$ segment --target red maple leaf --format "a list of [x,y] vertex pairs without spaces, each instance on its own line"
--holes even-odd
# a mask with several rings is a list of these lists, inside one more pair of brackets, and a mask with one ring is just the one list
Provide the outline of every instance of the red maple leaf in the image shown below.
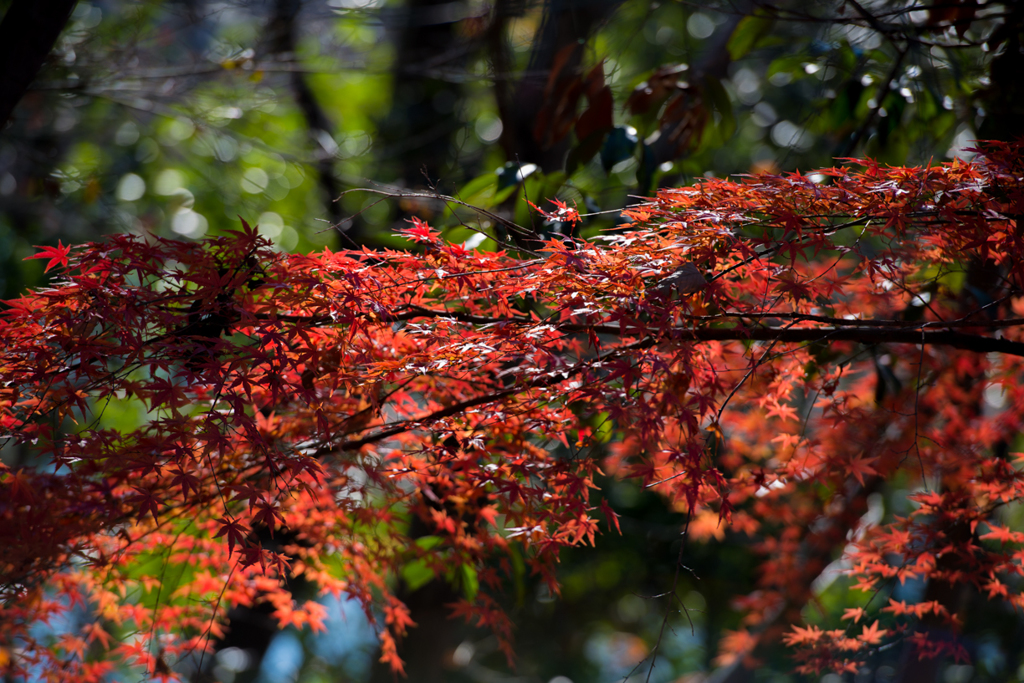
[[415,242],[433,243],[439,239],[440,233],[434,230],[423,221],[417,218],[413,218],[409,220],[413,227],[402,229],[399,235]]
[[232,553],[236,542],[243,543],[248,532],[240,521],[227,518],[222,518],[217,521],[222,525],[220,531],[214,535],[215,538],[226,535],[229,549],[229,554]]
[[47,272],[54,267],[58,265],[65,267],[68,265],[68,257],[72,248],[71,245],[64,246],[59,239],[57,247],[36,245],[41,251],[38,253],[27,257],[23,260],[43,259],[50,258],[43,272]]

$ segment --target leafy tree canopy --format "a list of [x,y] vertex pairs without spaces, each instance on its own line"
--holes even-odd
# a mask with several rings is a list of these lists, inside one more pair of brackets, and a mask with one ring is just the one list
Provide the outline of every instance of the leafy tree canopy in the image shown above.
[[[92,680],[127,666],[169,677],[168,661],[209,646],[231,606],[267,602],[279,624],[322,628],[323,606],[293,598],[289,583],[302,579],[322,591],[357,595],[380,630],[384,660],[403,670],[394,645],[413,625],[389,578],[415,582],[443,576],[461,587],[455,612],[493,630],[511,658],[513,630],[499,599],[503,581],[528,567],[558,592],[553,563],[566,547],[589,544],[619,521],[596,482],[599,475],[639,480],[684,514],[687,544],[729,533],[751,537],[759,560],[757,591],[743,598],[744,624],[723,639],[718,663],[742,662],[780,639],[792,647],[799,672],[849,671],[895,647],[964,661],[962,592],[1018,608],[1022,533],[1013,529],[1024,480],[1018,467],[1024,334],[1019,214],[1024,195],[1020,145],[989,144],[978,160],[904,169],[861,160],[813,174],[762,175],[669,189],[625,212],[631,223],[598,239],[550,238],[527,255],[466,249],[415,219],[400,234],[420,251],[355,249],[296,255],[281,254],[249,224],[226,236],[188,243],[124,235],[77,247],[46,247],[37,254],[57,276],[50,286],[9,302],[1,327],[2,422],[7,438],[45,464],[2,470],[4,666],[14,675],[42,670],[64,679]],[[841,615],[806,613],[818,577],[839,555],[860,592]],[[894,480],[913,491],[907,513],[880,519],[869,514],[873,494]],[[32,628],[82,604],[92,605],[96,617],[80,631],[40,638]],[[893,586],[920,576],[929,588],[915,600],[893,598]],[[547,221],[576,222],[577,209],[559,202],[539,212]],[[133,421],[118,406],[144,405]]]
[[[518,675],[530,681],[611,680],[638,672],[656,682],[708,671],[717,683],[788,679],[794,665],[825,669],[865,664],[856,675],[966,683],[1012,678],[1024,651],[1020,618],[990,591],[1018,590],[1009,569],[977,588],[983,565],[960,566],[941,548],[914,570],[917,547],[993,548],[1021,527],[1016,505],[985,503],[941,457],[916,450],[956,444],[966,464],[1023,450],[1017,436],[982,426],[1015,419],[1013,320],[1018,317],[1012,148],[990,147],[979,163],[938,171],[942,159],[971,160],[974,137],[1013,141],[1024,118],[1024,3],[745,0],[647,3],[619,0],[346,0],[245,3],[56,0],[0,6],[0,298],[35,292],[7,312],[7,356],[1,514],[12,516],[0,660],[41,674],[35,656],[97,678],[126,646],[139,666],[200,680],[354,679],[393,680],[371,641],[385,628],[386,660],[402,660],[419,683],[491,681],[508,667],[496,644],[514,621]],[[302,515],[329,490],[339,516],[320,532]],[[819,422],[831,381],[842,398],[830,436]],[[332,591],[341,599],[363,636],[344,636]],[[459,600],[486,628],[447,618]],[[827,169],[748,182],[735,174]],[[274,671],[284,644],[302,665]],[[885,545],[868,529],[904,523]],[[977,515],[963,528],[955,491]],[[878,594],[857,593],[876,569]]]

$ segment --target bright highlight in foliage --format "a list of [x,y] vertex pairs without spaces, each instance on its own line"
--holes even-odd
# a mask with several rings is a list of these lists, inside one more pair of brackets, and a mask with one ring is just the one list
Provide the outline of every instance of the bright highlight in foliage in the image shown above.
[[[801,671],[852,671],[878,648],[901,642],[925,656],[964,655],[956,640],[929,638],[929,628],[958,628],[955,586],[972,585],[991,599],[1024,608],[1019,582],[1024,537],[1004,522],[1001,510],[1024,495],[1024,479],[1014,458],[1024,413],[1024,232],[1024,167],[1019,146],[989,146],[977,161],[922,168],[883,168],[867,160],[824,171],[823,185],[801,175],[703,181],[695,187],[663,190],[655,200],[625,212],[634,222],[596,243],[560,237],[546,241],[539,258],[467,251],[416,220],[404,234],[430,246],[425,253],[365,250],[281,255],[252,228],[195,244],[124,235],[75,249],[58,245],[37,255],[65,268],[52,286],[8,303],[0,327],[0,427],[25,464],[0,469],[0,645],[5,673],[21,675],[40,666],[64,680],[91,680],[121,661],[166,678],[176,657],[207,646],[231,606],[269,602],[280,623],[322,628],[323,608],[291,598],[286,578],[302,577],[329,593],[357,596],[380,631],[383,659],[401,671],[395,643],[413,625],[391,582],[405,571],[460,580],[465,601],[454,610],[493,629],[511,656],[511,625],[497,603],[512,543],[555,589],[554,561],[565,546],[587,544],[616,520],[594,484],[597,473],[637,478],[685,512],[695,541],[728,529],[758,538],[761,589],[744,600],[745,628],[724,638],[720,663],[753,657],[773,639],[791,644]],[[866,598],[829,629],[802,621],[813,580],[841,556]],[[898,475],[916,485],[911,514],[864,523],[869,496]],[[97,619],[84,630],[37,642],[30,628],[86,601]],[[918,604],[887,599],[894,582],[926,577],[929,587]],[[560,203],[550,217],[575,221],[575,211]]]

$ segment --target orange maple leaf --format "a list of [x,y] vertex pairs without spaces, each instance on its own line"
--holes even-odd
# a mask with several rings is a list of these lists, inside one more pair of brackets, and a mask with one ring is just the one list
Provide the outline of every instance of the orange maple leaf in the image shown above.
[[1000,526],[992,522],[986,522],[991,530],[987,533],[978,537],[983,540],[996,540],[1003,544],[1008,543],[1017,543],[1024,540],[1024,534],[1012,531],[1005,527]]
[[860,607],[855,608],[847,608],[844,612],[842,619],[843,620],[853,619],[855,623],[859,622],[859,621],[866,613],[864,609]]
[[887,629],[880,629],[878,619],[869,627],[864,625],[862,633],[857,639],[870,645],[875,645],[879,644],[881,640],[887,633]]
[[791,646],[795,645],[810,644],[816,643],[825,633],[816,626],[812,624],[805,628],[801,628],[795,625],[792,626],[792,633],[788,633],[783,636],[783,640],[786,644]]

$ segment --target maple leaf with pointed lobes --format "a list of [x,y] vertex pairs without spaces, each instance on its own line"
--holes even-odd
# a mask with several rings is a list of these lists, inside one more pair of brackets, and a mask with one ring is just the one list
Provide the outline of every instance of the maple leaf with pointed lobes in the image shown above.
[[222,518],[217,521],[221,524],[221,528],[214,536],[214,538],[225,536],[228,544],[228,548],[229,556],[232,552],[236,543],[243,544],[248,532],[243,523],[238,520],[234,520],[227,518]]
[[408,607],[392,597],[384,608],[385,622],[392,627],[395,633],[399,635],[404,635],[410,627],[416,626],[410,615]]
[[846,608],[842,617],[843,620],[853,619],[855,623],[859,622],[859,621],[866,613],[864,609],[860,607],[855,608]]
[[858,636],[857,639],[869,645],[876,645],[880,643],[882,638],[889,632],[885,629],[880,629],[878,620],[876,620],[870,627],[865,625],[863,628],[861,635]]
[[414,218],[407,220],[413,227],[401,229],[397,236],[404,237],[415,242],[433,244],[437,242],[440,237],[440,233],[418,218]]
[[1008,590],[1008,586],[1000,581],[999,579],[994,576],[986,583],[984,587],[988,594],[989,599],[993,599],[1000,595],[1005,598],[1009,596]]
[[783,637],[784,642],[788,645],[810,644],[819,641],[826,633],[813,624],[803,628],[793,625],[791,633],[786,633]]
[[59,239],[57,247],[45,246],[37,246],[41,252],[27,257],[23,260],[44,259],[49,259],[49,260],[43,272],[47,272],[57,266],[66,267],[69,261],[68,257],[72,249],[71,245],[64,246]]
[[876,476],[878,473],[871,464],[878,460],[878,457],[862,458],[852,458],[849,462],[849,471],[856,479],[862,487],[864,484],[864,479],[865,475],[870,476]]
[[571,208],[564,202],[557,199],[551,199],[550,202],[555,205],[556,210],[548,212],[527,199],[527,203],[536,211],[552,222],[567,222],[574,225],[581,220],[581,218],[575,206]]
[[99,621],[83,626],[82,631],[86,634],[88,642],[93,642],[97,641],[101,642],[104,649],[109,650],[114,639],[102,626]]
[[183,500],[187,502],[190,492],[198,493],[200,489],[200,483],[198,478],[191,473],[185,472],[179,468],[172,471],[173,476],[171,482],[171,486],[175,487],[180,486]]
[[1011,543],[1019,543],[1024,542],[1024,533],[1011,530],[1007,528],[991,522],[988,523],[990,531],[978,537],[983,540],[994,540],[998,541],[1002,544]]
[[890,598],[888,607],[883,607],[881,611],[886,612],[890,612],[895,615],[899,615],[906,614],[913,611],[913,609],[908,607],[906,601],[897,601],[894,599]]
[[148,512],[152,514],[154,521],[158,521],[157,516],[161,506],[160,502],[154,494],[154,492],[140,487],[133,487],[137,494],[135,499],[135,503],[139,512],[138,519],[140,520],[145,517]]
[[285,521],[280,512],[277,506],[266,502],[261,502],[258,506],[259,510],[253,517],[253,522],[259,524],[265,525],[268,529],[273,539],[275,527],[284,525]]
[[464,259],[470,256],[471,252],[462,244],[449,244],[444,247],[444,251],[451,255],[454,259]]

